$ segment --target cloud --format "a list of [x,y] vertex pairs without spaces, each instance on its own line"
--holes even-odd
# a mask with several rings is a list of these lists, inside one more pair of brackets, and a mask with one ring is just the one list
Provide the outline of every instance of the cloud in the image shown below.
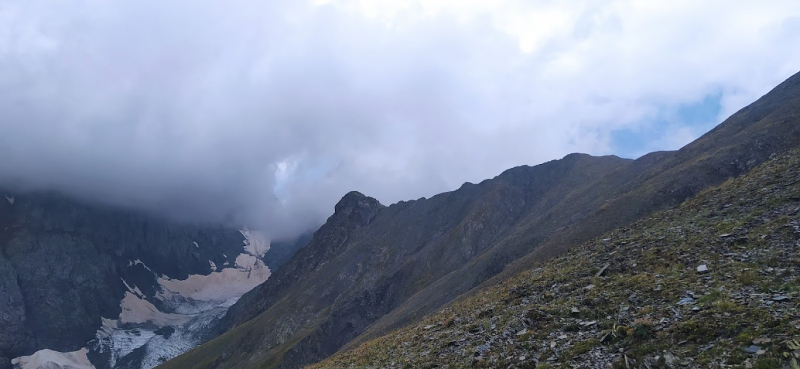
[[[662,143],[671,150],[697,137],[710,122],[674,119],[711,97],[718,101],[719,121],[797,71],[800,61],[800,4],[795,1],[736,2],[658,1],[382,1],[173,1],[101,2],[76,0],[55,3],[33,0],[0,3],[0,183],[9,186],[58,190],[93,200],[140,208],[183,219],[244,223],[265,229],[274,236],[292,234],[329,216],[336,201],[349,190],[359,190],[386,203],[429,195],[456,188],[464,181],[480,181],[514,165],[535,164],[573,152],[630,155]],[[620,144],[618,132],[633,132],[628,141]]]

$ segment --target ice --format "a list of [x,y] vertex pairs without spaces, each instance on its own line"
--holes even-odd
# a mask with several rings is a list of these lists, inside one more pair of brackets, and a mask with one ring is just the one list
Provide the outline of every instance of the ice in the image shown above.
[[[128,290],[121,302],[122,313],[115,319],[103,318],[101,328],[97,331],[96,339],[89,343],[91,351],[108,360],[107,365],[113,367],[122,360],[128,364],[141,362],[140,367],[144,369],[152,368],[197,346],[207,337],[211,328],[242,295],[268,279],[271,271],[260,259],[269,248],[269,243],[259,232],[245,229],[241,231],[245,238],[243,252],[237,256],[233,267],[226,261],[221,270],[214,262],[209,260],[209,264],[213,272],[208,275],[190,275],[187,279],[179,280],[156,275],[161,290],[156,293],[156,300],[148,301],[139,289],[122,280]],[[144,268],[152,272],[140,259],[129,261],[129,266],[141,264]]]
[[240,231],[245,238],[244,242],[245,246],[245,251],[251,255],[262,258],[269,249],[270,245],[270,241],[266,238],[264,234],[258,231],[247,228],[240,230]]
[[77,351],[64,353],[46,349],[40,350],[29,356],[24,356],[13,359],[11,364],[18,369],[37,369],[41,368],[54,369],[92,369],[96,368],[92,365],[87,356],[88,348],[83,348]]

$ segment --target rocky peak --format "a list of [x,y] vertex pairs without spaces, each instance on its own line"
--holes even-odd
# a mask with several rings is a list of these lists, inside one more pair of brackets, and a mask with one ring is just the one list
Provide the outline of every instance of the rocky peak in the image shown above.
[[366,196],[357,191],[351,191],[344,196],[335,206],[335,211],[330,220],[336,220],[354,222],[359,226],[366,226],[372,221],[381,209],[386,207],[374,198]]

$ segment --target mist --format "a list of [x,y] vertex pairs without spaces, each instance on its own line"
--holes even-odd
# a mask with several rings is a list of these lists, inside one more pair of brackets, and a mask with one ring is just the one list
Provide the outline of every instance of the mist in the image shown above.
[[[387,204],[456,189],[465,181],[479,182],[515,165],[536,164],[575,152],[633,157],[655,149],[677,149],[797,71],[800,61],[800,3],[787,1],[753,2],[619,2],[427,1],[155,1],[134,2],[34,1],[0,3],[0,186],[24,190],[55,190],[92,201],[135,208],[182,220],[238,224],[262,229],[273,238],[289,237],[323,221],[343,194],[356,189]],[[687,122],[679,112],[711,99],[716,109],[712,117]],[[618,133],[633,133],[633,141],[620,145]]]

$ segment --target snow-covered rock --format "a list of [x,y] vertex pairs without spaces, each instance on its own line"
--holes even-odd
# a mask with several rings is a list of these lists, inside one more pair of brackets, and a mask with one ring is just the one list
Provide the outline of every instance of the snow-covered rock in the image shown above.
[[245,228],[240,231],[245,238],[244,242],[245,246],[245,251],[251,255],[262,258],[269,249],[270,245],[270,241],[266,238],[264,234],[258,231],[247,228]]
[[[154,367],[195,347],[203,342],[204,335],[239,297],[268,279],[271,272],[261,259],[269,248],[269,243],[260,232],[244,229],[242,233],[245,237],[242,253],[237,256],[232,267],[227,263],[220,269],[213,261],[208,260],[213,273],[206,275],[190,275],[184,280],[173,279],[154,273],[160,288],[154,299],[145,297],[139,288],[123,281],[128,290],[120,303],[122,311],[119,317],[112,319],[105,319],[94,340],[90,344],[92,351],[105,358],[111,367],[123,362],[129,367],[132,362],[140,368],[147,369]],[[131,266],[141,264],[146,270],[153,272],[139,259],[128,262]]]
[[12,364],[17,369],[95,369],[87,357],[88,349],[83,348],[77,351],[64,353],[46,349],[40,350],[29,356],[24,356],[13,359]]

